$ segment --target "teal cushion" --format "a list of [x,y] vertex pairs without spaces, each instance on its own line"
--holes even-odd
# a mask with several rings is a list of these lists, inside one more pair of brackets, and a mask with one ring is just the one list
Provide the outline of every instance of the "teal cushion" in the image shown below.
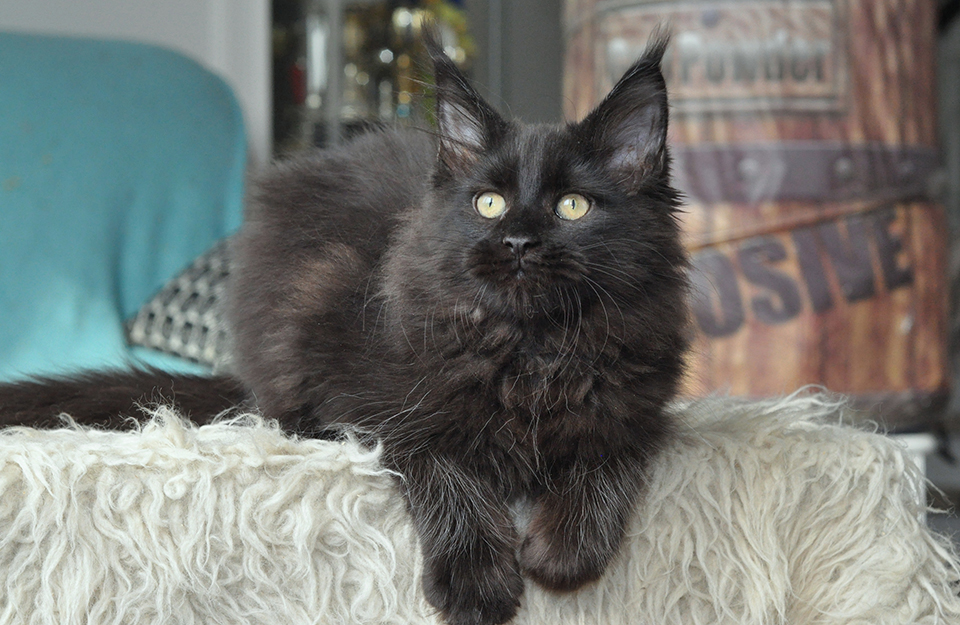
[[[246,147],[241,113],[234,96],[222,80],[182,55],[162,48],[132,43],[0,33],[0,380],[29,374],[66,372],[80,368],[121,365],[139,357],[124,342],[123,323],[168,280],[219,239],[238,228],[241,220]],[[174,360],[153,362],[178,367]]]

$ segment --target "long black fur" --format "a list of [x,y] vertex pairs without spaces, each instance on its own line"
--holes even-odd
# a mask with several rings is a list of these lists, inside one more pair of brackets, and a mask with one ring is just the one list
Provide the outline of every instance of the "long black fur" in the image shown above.
[[42,377],[10,384],[0,384],[0,426],[26,426],[50,428],[64,425],[60,415],[68,415],[77,423],[111,429],[119,429],[129,425],[130,419],[141,420],[150,415],[150,410],[160,405],[176,407],[183,415],[200,424],[207,423],[220,414],[235,411],[249,399],[249,393],[238,379],[224,376],[216,377],[176,374],[154,369],[133,369],[124,371],[90,371],[71,377]]
[[[664,407],[677,391],[686,346],[685,257],[676,220],[677,196],[669,181],[666,90],[659,66],[667,41],[658,39],[597,108],[579,124],[529,126],[504,119],[482,100],[435,43],[430,45],[435,70],[438,132],[386,131],[367,135],[345,146],[283,164],[259,184],[236,248],[229,309],[236,347],[238,381],[221,377],[211,381],[152,373],[113,374],[0,387],[0,412],[8,422],[45,422],[60,410],[113,426],[117,414],[129,414],[132,399],[162,394],[200,421],[246,400],[293,432],[312,435],[337,424],[359,428],[384,443],[384,463],[396,470],[424,551],[426,596],[452,625],[506,623],[518,610],[524,575],[549,588],[569,591],[598,578],[619,549],[627,519],[641,495],[649,463],[673,431]],[[579,220],[563,220],[555,211],[560,198],[572,192],[590,199],[593,208]],[[508,209],[497,219],[481,217],[473,199],[486,191],[503,196]],[[522,532],[512,521],[509,505],[530,501],[532,519]]]

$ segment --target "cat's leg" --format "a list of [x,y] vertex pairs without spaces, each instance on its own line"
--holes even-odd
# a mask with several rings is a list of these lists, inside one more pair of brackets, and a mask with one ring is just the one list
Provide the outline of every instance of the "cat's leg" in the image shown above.
[[563,591],[573,590],[600,577],[617,552],[622,542],[625,527],[643,490],[643,461],[638,458],[605,454],[594,458],[578,458],[561,469],[554,471],[546,490],[536,499],[530,523],[520,551],[520,561],[523,572],[545,588]]
[[421,452],[394,463],[403,475],[402,486],[420,541],[425,563],[424,589],[427,600],[438,609],[450,625],[494,625],[507,622],[516,614],[524,586],[516,556],[519,537],[506,505],[486,476],[462,466],[455,460]]

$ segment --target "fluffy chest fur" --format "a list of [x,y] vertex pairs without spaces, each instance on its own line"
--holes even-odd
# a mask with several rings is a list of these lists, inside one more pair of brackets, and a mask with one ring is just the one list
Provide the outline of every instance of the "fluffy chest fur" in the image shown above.
[[615,366],[623,349],[622,338],[610,335],[613,328],[602,312],[594,310],[579,310],[574,315],[546,314],[527,317],[489,310],[482,303],[471,302],[469,306],[455,305],[443,312],[433,307],[428,315],[415,319],[397,319],[394,332],[409,337],[411,326],[421,335],[415,340],[397,342],[404,359],[428,364],[447,380],[446,388],[453,389],[475,386],[502,410],[512,412],[526,420],[549,417],[552,413],[572,411],[587,415],[590,393],[605,376],[616,378],[619,367]]

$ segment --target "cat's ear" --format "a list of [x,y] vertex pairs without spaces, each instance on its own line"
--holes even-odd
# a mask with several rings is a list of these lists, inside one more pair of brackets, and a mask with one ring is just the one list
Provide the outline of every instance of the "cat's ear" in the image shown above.
[[425,29],[425,43],[433,64],[435,84],[436,114],[438,133],[438,153],[440,164],[454,171],[460,170],[476,161],[480,154],[494,145],[505,134],[506,123],[496,112],[473,88],[466,78],[444,51],[438,33],[433,29]]
[[606,161],[604,165],[615,171],[619,180],[635,192],[646,179],[661,177],[669,172],[666,144],[668,121],[667,90],[661,70],[661,62],[670,37],[666,34],[657,33],[653,36],[644,53],[623,76],[607,96],[576,128],[582,140],[594,146],[594,152]]

